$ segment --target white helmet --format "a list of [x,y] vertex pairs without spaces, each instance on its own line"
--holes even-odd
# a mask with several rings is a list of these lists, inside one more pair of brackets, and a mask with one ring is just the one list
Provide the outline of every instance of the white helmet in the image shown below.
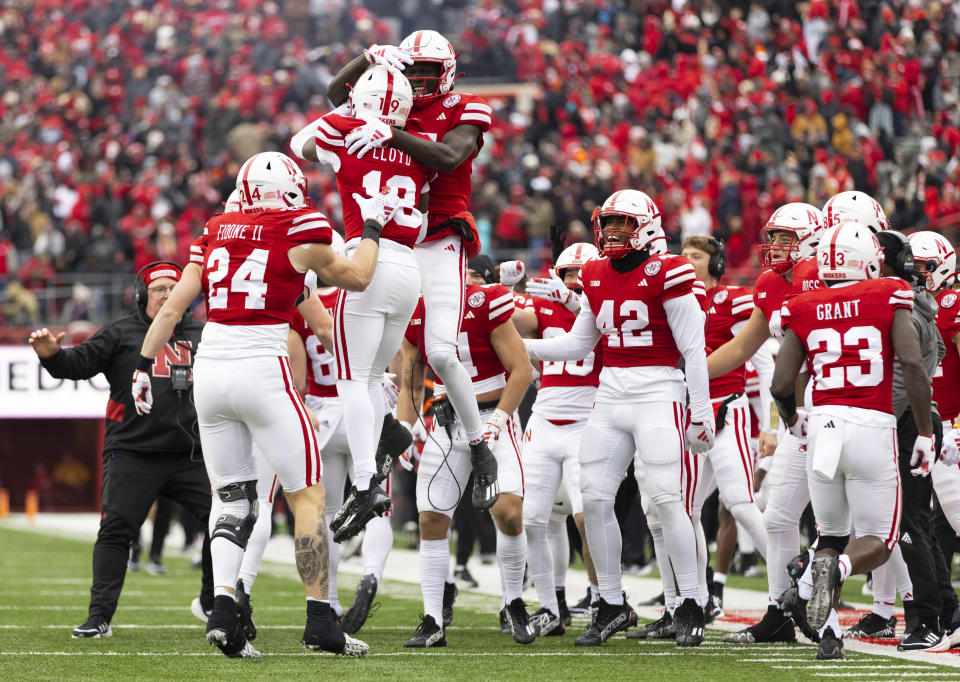
[[888,221],[880,204],[867,194],[859,191],[843,191],[830,198],[823,207],[823,211],[826,227],[832,227],[838,224],[843,220],[855,220],[870,228],[874,233],[891,229]]
[[256,154],[246,161],[241,168],[237,178],[236,188],[240,193],[241,206],[244,211],[298,207],[306,204],[307,190],[307,181],[299,167],[293,159],[279,152],[271,151]]
[[[649,249],[651,254],[665,253],[666,236],[661,225],[661,214],[657,206],[647,194],[636,190],[619,190],[607,198],[601,207],[595,209],[592,218],[597,246],[600,252],[611,258],[620,258],[635,250]],[[613,215],[626,216],[628,220],[622,229],[605,228],[606,218]],[[629,234],[618,244],[610,244],[610,238],[615,234],[621,235],[625,233]]]
[[353,117],[364,119],[375,118],[391,126],[402,128],[411,110],[413,99],[412,89],[406,77],[400,72],[382,65],[375,64],[368,67],[350,91],[349,97]]
[[934,232],[922,231],[909,235],[909,241],[914,257],[914,261],[926,275],[926,288],[930,291],[938,290],[950,284],[957,273],[957,259],[955,250],[948,240],[941,235]]
[[432,89],[426,86],[424,95],[414,95],[415,98],[437,96],[446,94],[452,89],[456,74],[456,55],[449,41],[436,31],[430,30],[418,30],[410,34],[400,43],[399,48],[409,53],[415,63],[420,62],[428,62],[440,64],[440,72],[439,77],[424,80],[437,80],[436,84]]
[[[809,204],[798,202],[784,204],[774,212],[763,229],[762,242],[758,250],[759,261],[763,267],[770,267],[781,273],[791,269],[795,261],[814,255],[821,232],[824,226],[823,217],[819,209]],[[789,245],[781,245],[773,243],[773,232],[791,232],[793,239]]]
[[[587,261],[599,256],[599,251],[594,245],[586,242],[579,242],[571,245],[564,249],[559,255],[553,268],[558,277],[563,278],[565,269],[573,268],[580,269]],[[577,287],[568,285],[568,288],[573,289]]]
[[871,230],[857,221],[845,220],[824,232],[817,248],[818,272],[820,279],[826,283],[833,281],[865,280],[880,277],[884,255],[879,243]]
[[240,196],[241,194],[239,190],[235,188],[231,193],[224,204],[224,213],[237,212],[242,211]]

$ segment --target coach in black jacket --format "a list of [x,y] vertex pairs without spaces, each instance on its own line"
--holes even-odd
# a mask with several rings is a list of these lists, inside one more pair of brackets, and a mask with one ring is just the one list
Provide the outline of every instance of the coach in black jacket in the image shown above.
[[[55,378],[88,379],[102,372],[110,384],[110,397],[106,411],[102,505],[103,515],[93,553],[93,581],[87,622],[73,630],[73,638],[109,637],[112,633],[110,625],[124,582],[130,546],[158,495],[180,502],[206,529],[211,505],[211,490],[202,459],[192,394],[192,368],[194,352],[200,340],[203,325],[186,315],[151,368],[154,406],[150,420],[138,416],[133,404],[129,380],[136,366],[147,329],[180,276],[180,267],[162,262],[146,266],[137,276],[137,312],[109,323],[81,345],[64,349],[59,346],[64,334],[55,337],[45,328],[31,333],[30,342],[45,369]],[[213,591],[208,538],[203,547],[203,581],[201,595],[190,608],[201,620],[212,605]]]

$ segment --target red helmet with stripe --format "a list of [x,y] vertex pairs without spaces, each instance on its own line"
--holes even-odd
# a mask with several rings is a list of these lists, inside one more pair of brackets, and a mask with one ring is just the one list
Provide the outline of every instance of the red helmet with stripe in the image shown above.
[[423,89],[424,94],[414,94],[415,99],[435,97],[446,94],[452,89],[456,74],[456,55],[449,41],[436,31],[430,30],[418,30],[410,34],[400,43],[399,48],[409,53],[415,63],[422,62],[435,63],[440,66],[439,76],[433,77],[418,76],[414,79],[422,79],[428,81],[436,81],[432,87],[427,87]]
[[374,118],[394,127],[403,128],[412,107],[413,93],[407,78],[400,72],[382,65],[375,64],[368,67],[352,88],[349,96],[352,115],[357,118],[366,119]]
[[880,277],[882,264],[884,260],[883,251],[871,228],[852,220],[843,220],[836,226],[824,231],[817,248],[818,272],[820,279],[826,283],[841,281],[862,280]]

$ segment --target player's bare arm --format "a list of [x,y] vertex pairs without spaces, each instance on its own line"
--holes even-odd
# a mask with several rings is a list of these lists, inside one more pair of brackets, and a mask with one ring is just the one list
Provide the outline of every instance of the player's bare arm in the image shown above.
[[760,348],[770,335],[768,321],[761,310],[755,307],[745,326],[735,337],[711,353],[707,359],[708,371],[711,378],[721,376],[737,368],[751,358]]
[[202,292],[201,276],[202,270],[199,264],[191,263],[184,268],[180,279],[150,325],[141,348],[141,356],[145,358],[154,359],[173,334],[174,329],[183,316],[190,304]]
[[328,244],[313,244],[294,247],[287,252],[291,263],[298,271],[305,272],[309,269],[313,269],[326,284],[350,291],[364,291],[372,280],[380,247],[376,241],[363,238],[350,258],[337,255]]
[[394,129],[393,136],[387,144],[409,154],[417,161],[441,173],[453,171],[478,150],[478,141],[482,131],[477,126],[462,124],[450,130],[441,141],[434,141],[408,133],[402,130]]
[[908,399],[920,436],[930,436],[933,432],[931,413],[932,388],[923,360],[918,334],[913,322],[912,313],[905,309],[899,309],[895,312],[891,333],[891,338],[894,351],[901,364]]
[[334,348],[332,332],[333,321],[328,311],[317,296],[307,296],[296,308],[325,348]]
[[298,333],[291,328],[288,333],[287,344],[287,349],[291,371],[293,376],[294,385],[297,391],[302,394],[306,393],[307,379],[307,359],[306,350],[302,339]]
[[538,337],[538,324],[536,314],[532,307],[526,308],[516,308],[511,318],[515,327],[521,338],[530,339],[534,339]]
[[[490,337],[491,344],[509,376],[505,386],[502,390],[497,407],[509,415],[517,409],[532,380],[532,369],[529,357],[517,329],[509,321],[500,325],[493,330]],[[477,399],[482,401],[482,395]]]
[[580,311],[570,331],[548,339],[532,339],[524,341],[526,349],[531,359],[552,361],[581,360],[593,351],[601,337],[601,333],[598,329],[595,315],[590,308],[588,298],[582,296]]
[[338,106],[347,101],[349,93],[349,84],[355,83],[369,66],[370,64],[364,54],[360,54],[345,65],[334,77],[328,85],[327,96],[334,105]]
[[425,369],[425,364],[421,355],[417,349],[404,338],[401,349],[402,354],[401,381],[397,407],[397,417],[398,421],[411,425],[418,419],[420,406],[423,401]]
[[806,353],[800,340],[792,330],[788,330],[785,336],[777,355],[771,389],[771,394],[776,402],[781,415],[788,425],[792,426],[797,421],[796,402],[796,392],[798,375],[805,359]]

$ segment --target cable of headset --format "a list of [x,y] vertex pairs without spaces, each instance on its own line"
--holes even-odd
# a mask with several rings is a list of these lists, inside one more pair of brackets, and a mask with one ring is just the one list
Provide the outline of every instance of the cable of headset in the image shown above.
[[[426,433],[428,438],[434,442],[437,447],[443,454],[441,465],[433,474],[427,484],[427,501],[439,512],[447,512],[455,510],[459,503],[464,490],[456,476],[455,472],[449,464],[448,459],[453,447],[453,435],[451,431],[449,422],[443,425],[449,439],[449,446],[444,453],[443,448],[433,435],[432,430],[428,430],[420,411],[420,406],[416,405],[413,391],[411,386],[410,399],[418,420]],[[441,508],[432,504],[431,492],[432,486],[443,466],[447,467],[451,474],[458,489],[457,499],[453,506],[446,508]],[[428,361],[425,352],[425,348],[421,351],[423,344],[423,330],[425,325],[426,309],[424,304],[422,313],[417,348],[417,353],[422,355],[424,362]],[[436,423],[436,401],[434,405],[435,421]]]

